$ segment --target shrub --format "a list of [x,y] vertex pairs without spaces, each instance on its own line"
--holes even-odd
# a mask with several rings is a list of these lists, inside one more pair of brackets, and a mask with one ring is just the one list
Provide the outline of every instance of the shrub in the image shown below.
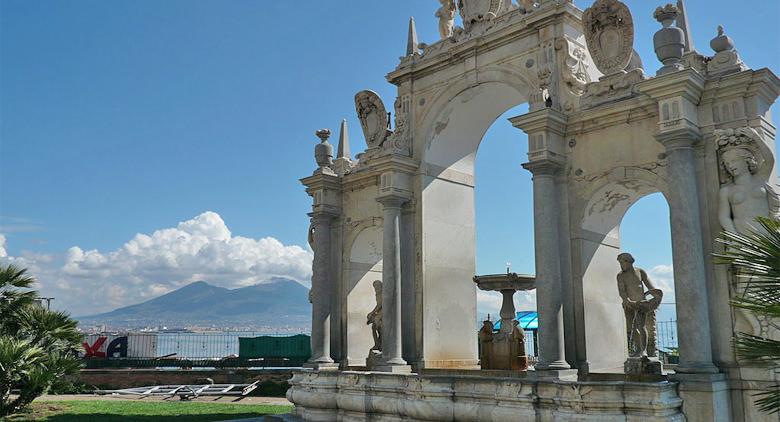
[[[76,358],[76,353],[80,340],[80,335],[76,329],[77,323],[64,312],[47,310],[34,302],[38,294],[31,289],[35,281],[25,270],[11,264],[0,267],[0,357],[0,417],[18,412],[26,407],[37,397],[47,392],[55,382],[62,379],[65,375],[75,373],[81,364]],[[11,389],[18,389],[18,395],[11,397]]]

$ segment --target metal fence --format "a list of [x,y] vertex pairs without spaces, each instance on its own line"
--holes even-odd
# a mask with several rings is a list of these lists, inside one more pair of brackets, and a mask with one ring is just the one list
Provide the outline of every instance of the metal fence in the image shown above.
[[255,358],[243,359],[239,357],[239,337],[255,338],[260,336],[273,337],[288,337],[286,335],[257,332],[221,332],[219,333],[141,333],[93,334],[83,336],[83,349],[80,353],[88,368],[125,367],[235,367],[254,366],[258,367],[299,366],[301,362],[278,358],[270,359]]
[[676,354],[678,343],[676,319],[669,321],[663,321],[657,322],[657,327],[656,342],[658,350],[665,353]]

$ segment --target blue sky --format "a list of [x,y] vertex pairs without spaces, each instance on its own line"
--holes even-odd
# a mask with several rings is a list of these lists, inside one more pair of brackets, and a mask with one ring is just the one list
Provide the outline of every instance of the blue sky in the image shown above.
[[[162,269],[180,236],[223,236],[225,224],[238,249],[262,253],[261,240],[273,237],[279,260],[290,255],[303,262],[309,200],[298,180],[313,170],[314,130],[325,126],[335,130],[343,117],[350,122],[353,154],[364,148],[353,106],[353,93],[368,88],[376,90],[390,107],[395,91],[384,79],[405,50],[407,18],[415,16],[421,43],[437,40],[436,1],[326,2],[180,0],[152,1],[71,0],[57,2],[2,0],[0,4],[0,111],[0,234],[5,235],[7,255],[26,258],[52,294],[66,295],[78,285],[91,292],[99,285],[79,281],[85,267],[73,269],[59,282],[62,266],[81,252],[93,251],[91,269],[136,255],[121,250],[140,232],[167,251],[153,265],[127,264],[123,276],[110,271],[87,276],[109,275],[140,290],[115,285],[116,300],[144,297],[170,289]],[[533,256],[530,175],[519,166],[526,160],[526,138],[501,117],[486,135],[477,160],[478,272],[502,271],[507,260],[517,272],[533,272]],[[696,47],[706,55],[717,24],[723,24],[749,67],[780,69],[780,1],[687,0]],[[671,264],[667,211],[661,197],[646,198],[630,210],[623,225],[624,246],[635,252],[645,268]],[[636,46],[650,75],[660,66],[652,51],[652,35],[660,26],[651,18],[656,2],[629,0],[637,28]],[[304,277],[303,263],[296,262],[290,275]],[[279,273],[284,265],[276,261],[267,271]],[[78,313],[76,299],[62,303]],[[592,2],[574,1],[583,10]],[[181,231],[152,234],[165,228]],[[257,280],[259,272],[244,280]],[[247,247],[244,238],[256,241]]]

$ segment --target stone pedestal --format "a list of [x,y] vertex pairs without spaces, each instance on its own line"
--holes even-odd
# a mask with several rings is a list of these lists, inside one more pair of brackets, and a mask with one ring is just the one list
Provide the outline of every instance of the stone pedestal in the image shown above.
[[656,358],[652,358],[645,356],[641,357],[629,357],[624,364],[624,371],[626,375],[662,375],[663,369],[662,363]]
[[728,380],[725,374],[677,374],[668,376],[670,381],[679,382],[678,393],[683,402],[683,412],[688,422],[727,422],[732,420],[731,415]]

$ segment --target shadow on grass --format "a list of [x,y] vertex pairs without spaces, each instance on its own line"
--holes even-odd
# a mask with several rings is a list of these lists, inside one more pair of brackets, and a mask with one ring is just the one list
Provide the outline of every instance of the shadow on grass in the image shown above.
[[214,413],[194,415],[171,415],[125,416],[114,414],[102,414],[96,413],[87,415],[71,414],[64,414],[48,416],[45,420],[48,422],[83,422],[87,421],[104,422],[126,422],[130,421],[147,422],[192,422],[221,421],[251,418],[261,418],[274,413]]

